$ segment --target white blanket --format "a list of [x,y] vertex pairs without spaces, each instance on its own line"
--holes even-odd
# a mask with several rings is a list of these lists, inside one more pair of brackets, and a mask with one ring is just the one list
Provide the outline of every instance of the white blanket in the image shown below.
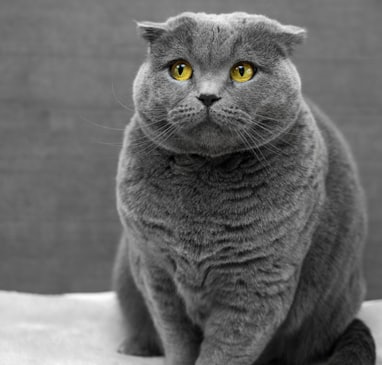
[[[0,291],[0,365],[133,365],[163,365],[163,360],[159,358],[149,358],[133,357],[119,354],[115,351],[124,338],[121,318],[114,294],[110,292],[103,293],[53,295],[40,295]],[[364,303],[360,316],[372,329],[378,345],[378,365],[382,365],[382,300]]]

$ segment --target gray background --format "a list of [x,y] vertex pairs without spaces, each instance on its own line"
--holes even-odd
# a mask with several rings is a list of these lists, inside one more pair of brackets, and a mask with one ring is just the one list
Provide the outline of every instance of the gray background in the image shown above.
[[295,60],[302,77],[304,91],[321,106],[338,124],[352,145],[368,197],[370,221],[370,233],[364,260],[369,288],[368,298],[382,298],[382,244],[382,129],[381,125],[382,75],[382,6],[379,0],[303,0],[299,1],[201,0],[185,1],[167,0],[145,1],[109,0],[1,0],[0,5],[0,289],[19,290],[46,293],[104,290],[109,288],[111,268],[120,228],[115,208],[114,185],[118,151],[122,135],[121,130],[132,114],[131,86],[134,75],[145,54],[145,43],[136,36],[134,20],[161,20],[184,10],[215,12],[245,11],[266,14],[283,22],[308,27],[310,39],[297,52]]

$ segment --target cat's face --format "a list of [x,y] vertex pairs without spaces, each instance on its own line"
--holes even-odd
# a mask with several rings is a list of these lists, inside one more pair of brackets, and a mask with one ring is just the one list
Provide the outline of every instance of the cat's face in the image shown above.
[[303,40],[305,33],[303,29],[291,26],[284,26],[266,17],[241,13],[214,15],[184,13],[163,23],[140,23],[139,27],[143,37],[150,42],[150,50],[147,58],[141,67],[134,82],[134,102],[140,117],[141,126],[145,134],[154,142],[169,150],[180,153],[193,153],[208,156],[217,156],[242,150],[255,148],[270,142],[293,124],[298,113],[301,97],[301,85],[297,71],[288,57],[296,44]]

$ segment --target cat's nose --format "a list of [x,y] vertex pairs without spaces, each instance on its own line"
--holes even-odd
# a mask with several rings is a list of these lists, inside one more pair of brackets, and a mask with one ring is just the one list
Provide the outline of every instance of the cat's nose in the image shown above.
[[201,94],[197,97],[205,106],[209,107],[210,106],[217,101],[221,99],[221,98],[214,94]]

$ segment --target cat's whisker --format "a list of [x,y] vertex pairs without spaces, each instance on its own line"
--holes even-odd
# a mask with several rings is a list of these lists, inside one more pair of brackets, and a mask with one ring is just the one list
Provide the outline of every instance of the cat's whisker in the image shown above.
[[114,85],[114,81],[112,79],[112,93],[113,97],[118,104],[123,108],[131,112],[133,112],[135,111],[134,108],[129,106],[122,102],[116,92]]
[[[248,117],[245,121],[245,125],[250,128],[251,132],[256,134],[256,137],[260,139],[261,141],[266,143],[262,143],[262,147],[266,144],[268,145],[267,149],[272,151],[269,147],[271,147],[269,145],[271,145],[274,153],[279,154],[283,152],[280,150],[275,146],[269,143],[272,141],[268,141],[265,137],[258,133],[255,129],[260,124],[254,122],[246,112],[242,113]],[[268,129],[262,126],[259,127],[264,130],[268,133],[270,134],[274,134],[275,130]],[[247,131],[247,129],[243,127],[243,130]]]
[[228,130],[233,138],[237,137],[237,134],[233,129],[231,125],[226,126],[228,127]]
[[246,133],[244,129],[240,130],[239,129],[235,130],[242,141],[249,151],[253,153],[255,157],[258,161],[261,161],[261,159],[257,153],[256,152],[256,141],[255,141]]
[[[117,128],[111,127],[101,124],[95,122],[87,118],[81,116],[79,119],[96,127],[112,131],[122,132],[126,129],[122,128]],[[92,142],[99,144],[111,146],[120,148],[124,145],[121,143],[113,142],[109,142],[97,140],[93,139]]]
[[[251,149],[255,156],[257,156],[257,155],[255,151],[256,150],[260,153],[262,157],[264,162],[265,162],[264,167],[265,174],[266,174],[268,179],[271,179],[271,166],[270,164],[263,154],[260,149],[256,147],[256,142],[253,137],[248,133],[245,131],[249,139],[254,143],[255,147],[254,147]],[[267,197],[269,196],[263,196],[264,199],[268,204],[271,208],[273,205],[273,204],[269,198]],[[261,160],[257,157],[256,157],[259,161]]]
[[[246,143],[251,152],[253,153],[255,157],[259,162],[260,164],[263,159],[264,164],[264,168],[265,174],[269,177],[271,173],[270,172],[270,165],[265,157],[261,151],[257,147],[257,141],[248,133],[244,130],[242,130],[244,134],[240,133],[239,134]],[[256,151],[260,152],[261,158],[259,156],[257,152]],[[247,141],[249,140],[250,142]]]
[[[157,128],[160,132],[161,133],[163,132],[164,128],[168,128],[172,125],[166,124],[168,125],[164,125],[162,124],[166,121],[164,120],[158,120],[148,124],[150,125],[148,126],[158,126],[158,128]],[[147,139],[147,137],[144,133],[142,136],[138,137],[134,137],[134,140],[130,143],[134,143],[142,141],[145,142]],[[152,139],[158,137],[158,135],[153,135]]]
[[[135,146],[139,148],[139,147],[143,146],[143,148],[140,152],[142,153],[149,154],[153,152],[156,148],[162,144],[172,136],[176,130],[177,129],[175,125],[171,124],[165,126],[165,128],[158,133],[149,137],[148,137],[144,135],[140,138],[136,138],[132,143]],[[148,144],[148,140],[149,141],[153,144]]]
[[[251,124],[254,124],[267,131],[272,132],[274,133],[275,131],[278,132],[294,136],[299,136],[299,134],[292,132],[292,129],[290,128],[283,128],[279,125],[272,125],[272,127],[266,126],[268,125],[263,122],[266,120],[271,120],[271,119],[264,117],[264,119],[261,119],[256,121],[255,119],[253,121],[252,119]],[[279,122],[286,123],[290,123],[287,121],[277,121]],[[255,115],[255,117],[256,118],[257,115]]]
[[258,144],[254,137],[249,132],[244,129],[243,128],[242,132],[246,135],[250,142],[252,142],[254,146],[253,147],[253,151],[258,151],[261,156],[262,160],[265,162],[265,166],[264,167],[268,176],[269,176],[270,172],[269,170],[270,166],[269,162],[268,161],[264,155],[259,147],[257,147]]
[[[240,111],[240,116],[241,116],[240,120],[244,125],[248,126],[249,125],[251,127],[253,123],[252,124],[252,120],[250,116],[247,112],[243,111]],[[266,139],[254,131],[252,132],[256,133],[256,136],[260,138],[263,143]],[[273,153],[279,154],[281,153],[281,149],[279,152],[278,149],[274,146],[271,147],[274,147]],[[246,134],[250,137],[249,133],[247,132],[245,128],[240,129]],[[269,145],[266,149],[271,150],[272,152],[272,148],[268,148],[270,147]],[[251,137],[251,141],[256,143],[254,144],[256,145],[257,144]],[[227,124],[230,130],[231,130],[230,125],[229,123]],[[223,117],[226,117],[226,114],[223,114]],[[226,113],[227,112],[223,109],[222,111]],[[271,130],[267,130],[267,132],[271,132]]]
[[[166,129],[162,134],[161,132],[160,139],[156,139],[156,141],[158,144],[159,145],[164,144],[167,140],[173,136],[177,128],[173,125],[168,126]],[[151,153],[151,151],[158,147],[153,145],[153,149],[148,153]]]
[[294,121],[290,119],[281,119],[275,118],[262,114],[258,113],[257,109],[256,107],[254,114],[255,119],[257,117],[258,117],[262,118],[266,120],[271,120],[280,123],[288,123]]
[[171,137],[171,135],[175,132],[177,128],[176,125],[172,124],[168,124],[159,135],[155,136],[161,138],[163,137],[162,142],[162,143],[167,140],[167,139]]
[[259,117],[263,119],[270,120],[281,123],[283,123],[287,120],[282,119],[278,119],[274,118],[264,115],[260,114],[255,110],[254,117]]
[[253,148],[249,143],[245,137],[240,131],[241,130],[235,130],[236,134],[238,135],[240,139],[243,143],[246,148],[255,155],[256,159],[258,159],[258,157],[256,153],[254,153]]
[[126,129],[124,128],[119,128],[111,127],[91,121],[91,120],[84,117],[80,117],[79,119],[95,126],[101,128],[109,130],[118,131],[123,131]]
[[[274,134],[275,132],[278,133],[279,136],[290,136],[294,137],[294,136],[298,137],[299,135],[296,133],[292,132],[292,128],[282,128],[279,126],[273,126],[271,127],[264,124],[260,124],[260,128],[267,130],[271,133]],[[286,144],[290,144],[289,141],[284,138],[283,141],[285,141]]]
[[[254,114],[253,118],[249,117],[249,120],[253,123],[260,124],[265,127],[267,125],[262,123],[263,122],[267,120],[274,121],[278,123],[281,123],[289,125],[295,121],[295,118],[294,120],[290,119],[277,119],[257,112],[256,108]],[[292,132],[291,132],[290,128],[285,129],[279,128],[281,127],[277,124],[272,126],[272,129],[269,130],[271,131],[277,127],[277,131],[286,132],[289,134],[297,136],[300,135]],[[256,120],[256,117],[260,117],[259,120]]]
[[164,112],[163,109],[154,110],[150,109],[151,114],[152,114],[156,117],[152,117],[141,111],[141,113],[140,113],[144,120],[147,124],[152,125],[159,124],[167,121],[168,117],[168,116],[167,112]]
[[148,124],[149,126],[153,126],[160,125],[167,122],[168,121],[164,118],[165,119],[151,120],[152,119],[148,120]]
[[[273,153],[279,154],[283,152],[283,151],[279,149],[279,148],[272,144],[272,140],[265,137],[258,133],[255,128],[257,126],[253,126],[250,130],[252,133],[256,134],[256,137],[260,139],[261,143],[262,141],[261,147],[265,147],[266,146],[270,147],[270,151],[275,152]],[[249,133],[248,130],[247,132]]]
[[94,143],[110,146],[121,148],[123,145],[122,143],[108,142],[96,140],[93,140]]
[[255,129],[255,127],[254,125],[252,129],[251,127],[251,132],[255,133],[257,137],[259,137],[262,141],[263,142],[261,146],[269,151],[274,153],[277,155],[284,155],[285,153],[285,151],[284,151],[272,143],[273,141],[272,139],[268,140],[264,137],[257,133]]
[[[279,126],[272,126],[272,128],[261,123],[257,122],[251,124],[251,128],[255,128],[258,127],[270,134],[274,134],[276,133],[280,136],[285,136],[289,135],[293,136],[297,136],[297,134],[290,132],[290,128],[284,128],[284,129]],[[282,142],[290,146],[294,145],[284,138],[283,138]],[[279,149],[282,154],[284,152],[280,149]],[[278,149],[275,145],[274,147]]]

